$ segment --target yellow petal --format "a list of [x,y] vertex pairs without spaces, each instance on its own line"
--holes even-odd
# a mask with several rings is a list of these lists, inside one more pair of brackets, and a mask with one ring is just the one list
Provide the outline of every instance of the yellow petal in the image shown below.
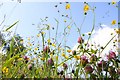
[[45,61],[44,60],[46,59],[42,57],[41,60]]
[[87,5],[85,5],[84,8],[84,12],[87,12],[89,10],[89,6]]
[[70,9],[70,4],[66,4],[66,9]]
[[58,60],[58,56],[56,56],[56,60]]
[[53,56],[53,54],[50,54],[51,59]]
[[118,34],[120,34],[120,28],[116,29],[115,28],[115,32]]
[[40,34],[37,34],[37,37],[40,37]]
[[64,57],[67,59],[70,57],[66,56]]
[[35,51],[39,50],[37,49],[39,48],[35,48]]
[[53,47],[57,47],[56,46],[53,42],[52,45]]
[[66,54],[62,53],[62,56],[65,57],[65,55]]
[[73,50],[67,50],[68,54],[69,53]]
[[23,58],[19,58],[18,61],[24,60],[23,59]]
[[22,45],[23,41],[23,40],[21,40],[20,42]]
[[17,51],[16,47],[15,50],[16,51]]
[[72,28],[70,27],[72,26],[68,26],[68,29]]
[[113,5],[116,4],[115,0],[112,0],[112,3]]
[[113,20],[111,24],[114,25],[116,24],[116,20]]
[[81,59],[79,58],[81,57],[76,55],[73,57],[77,60]]
[[67,22],[65,19],[64,22]]
[[30,40],[30,37],[27,39]]
[[43,36],[45,33],[45,32],[41,32]]
[[50,43],[51,41],[52,40],[48,39],[47,42]]

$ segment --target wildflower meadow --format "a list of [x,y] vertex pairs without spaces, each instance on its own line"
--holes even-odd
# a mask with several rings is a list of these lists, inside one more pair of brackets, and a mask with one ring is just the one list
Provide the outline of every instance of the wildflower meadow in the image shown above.
[[[1,62],[0,69],[0,79],[14,79],[12,78],[20,79],[46,79],[44,80],[59,79],[71,80],[73,79],[77,80],[81,79],[98,80],[96,79],[105,80],[110,80],[108,79],[116,80],[120,79],[120,56],[119,41],[120,43],[119,36],[120,32],[118,16],[119,8],[119,2],[115,2],[114,0],[111,2],[59,2],[33,3],[22,3],[17,2],[17,4],[13,3],[1,3],[0,8],[0,36],[0,53],[1,59],[0,57]],[[4,10],[10,7],[7,5],[11,5],[15,5],[10,11],[9,16],[7,13],[10,10]],[[6,15],[1,15],[2,11],[6,13]],[[41,15],[43,17],[40,17],[37,15]],[[38,13],[34,10],[37,9]],[[106,27],[107,24],[110,27]],[[32,14],[33,16],[28,16]],[[37,16],[35,19],[34,16]],[[43,6],[40,8],[39,6]],[[27,7],[20,7],[25,6]],[[23,11],[21,10],[26,9]],[[19,14],[18,16],[15,15]]]

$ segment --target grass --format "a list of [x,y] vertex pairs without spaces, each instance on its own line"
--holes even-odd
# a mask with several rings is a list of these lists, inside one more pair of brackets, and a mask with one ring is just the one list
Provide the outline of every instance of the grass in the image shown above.
[[[85,16],[82,23],[80,27],[78,27],[72,18],[72,15],[70,15],[70,23],[64,28],[64,32],[63,36],[62,41],[58,42],[58,31],[60,22],[55,17],[56,25],[57,23],[54,40],[50,37],[51,31],[51,26],[45,22],[47,18],[43,19],[41,23],[45,24],[44,25],[44,28],[39,30],[39,32],[35,38],[34,40],[40,40],[37,38],[40,38],[42,44],[40,45],[34,41],[30,38],[26,41],[23,40],[22,37],[15,35],[12,37],[10,41],[5,40],[5,42],[3,43],[1,48],[5,47],[6,53],[6,54],[1,53],[0,56],[2,56],[2,58],[0,58],[2,62],[2,67],[0,64],[0,68],[2,68],[2,78],[68,78],[66,77],[73,78],[87,78],[91,79],[96,78],[102,79],[103,78],[109,78],[118,79],[120,74],[119,60],[117,55],[115,54],[118,53],[113,51],[107,52],[110,54],[106,56],[108,59],[107,61],[101,60],[103,59],[99,56],[95,56],[100,53],[101,53],[105,50],[109,43],[113,41],[115,39],[116,35],[117,34],[111,34],[114,35],[103,48],[99,49],[99,47],[96,49],[91,48],[93,47],[88,47],[89,42],[91,38],[93,31],[95,27],[96,20],[95,9],[97,9],[93,6],[92,8],[89,4],[85,3],[83,4],[85,4],[84,8]],[[77,28],[78,32],[79,35],[78,40],[79,45],[77,50],[76,50],[74,54],[72,49],[71,51],[71,47],[66,45],[66,40],[67,40],[66,36],[70,35],[65,33],[67,32],[67,29],[69,33],[71,28],[70,29],[71,24],[75,26]],[[88,38],[86,43],[83,39],[83,34],[81,34],[81,30],[86,17],[86,13],[90,10],[93,14],[93,26],[92,26],[90,34],[86,35],[88,36]],[[6,33],[17,24],[19,24],[19,21],[14,22],[11,26],[4,30]],[[66,3],[67,10],[71,12],[69,3]],[[48,33],[48,37],[46,38],[47,31]],[[91,44],[92,46],[96,46],[95,44]],[[4,44],[8,44],[9,45],[8,47]],[[117,43],[117,41],[113,43]],[[74,68],[71,67],[74,66]],[[115,25],[115,20],[114,23]]]

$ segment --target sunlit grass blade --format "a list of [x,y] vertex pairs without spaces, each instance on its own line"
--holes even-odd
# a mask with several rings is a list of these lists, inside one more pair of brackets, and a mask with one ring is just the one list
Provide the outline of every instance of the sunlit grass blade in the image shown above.
[[27,50],[26,50],[22,52],[17,54],[8,60],[3,64],[3,67],[8,66],[9,66],[9,64],[16,58],[20,56],[18,55],[21,55],[27,52]]
[[104,46],[102,51],[99,53],[102,53],[106,48],[109,44],[116,36],[116,35],[112,37],[108,43]]
[[10,30],[12,27],[16,25],[19,21],[17,21],[14,23],[9,27],[4,31],[6,31]]

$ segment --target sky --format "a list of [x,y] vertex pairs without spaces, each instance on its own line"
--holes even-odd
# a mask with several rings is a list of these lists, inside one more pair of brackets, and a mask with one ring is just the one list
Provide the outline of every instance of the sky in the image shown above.
[[[35,36],[39,32],[37,29],[37,27],[40,22],[40,18],[43,19],[47,16],[48,17],[48,24],[50,24],[50,26],[55,28],[56,30],[56,24],[55,17],[58,21],[59,20],[58,34],[59,34],[57,39],[60,41],[61,41],[63,30],[64,28],[67,24],[64,23],[64,20],[67,20],[69,24],[69,22],[71,21],[65,18],[61,17],[62,14],[65,14],[72,15],[72,17],[77,26],[80,26],[82,23],[84,16],[85,16],[83,10],[84,5],[83,2],[70,2],[71,6],[71,10],[66,10],[65,7],[66,4],[64,3],[60,5],[59,2],[27,2],[17,3],[5,2],[1,2],[0,13],[0,21],[1,23],[5,14],[6,16],[5,20],[2,26],[6,25],[7,26],[8,26],[17,21],[19,21],[18,25],[17,26],[16,34],[20,34],[25,40],[27,38],[25,37]],[[109,27],[109,28],[113,28],[117,27],[117,25],[113,26],[111,24],[112,20],[114,20],[118,21],[118,8],[115,7],[115,5],[108,5],[108,2],[89,2],[89,4],[91,7],[96,6],[95,15],[96,13],[95,26],[95,31],[100,30],[98,29],[103,28],[99,25],[102,24],[103,24]],[[88,11],[85,21],[81,29],[81,33],[86,33],[91,31],[92,29],[93,19],[93,15],[92,11]],[[67,42],[66,44],[72,47],[77,43],[77,38],[78,40],[79,35],[77,31],[77,30],[74,25],[71,28],[69,37],[68,35],[67,38]],[[51,37],[54,36],[55,36],[55,30],[51,30]],[[58,8],[53,7],[56,5],[58,5]],[[59,8],[60,13],[56,12],[58,11]],[[16,29],[14,28],[11,30],[13,31]],[[89,37],[83,37],[86,39]],[[3,27],[0,27],[0,31],[1,29]],[[46,39],[48,39],[47,37]],[[33,24],[35,25],[32,25]]]

